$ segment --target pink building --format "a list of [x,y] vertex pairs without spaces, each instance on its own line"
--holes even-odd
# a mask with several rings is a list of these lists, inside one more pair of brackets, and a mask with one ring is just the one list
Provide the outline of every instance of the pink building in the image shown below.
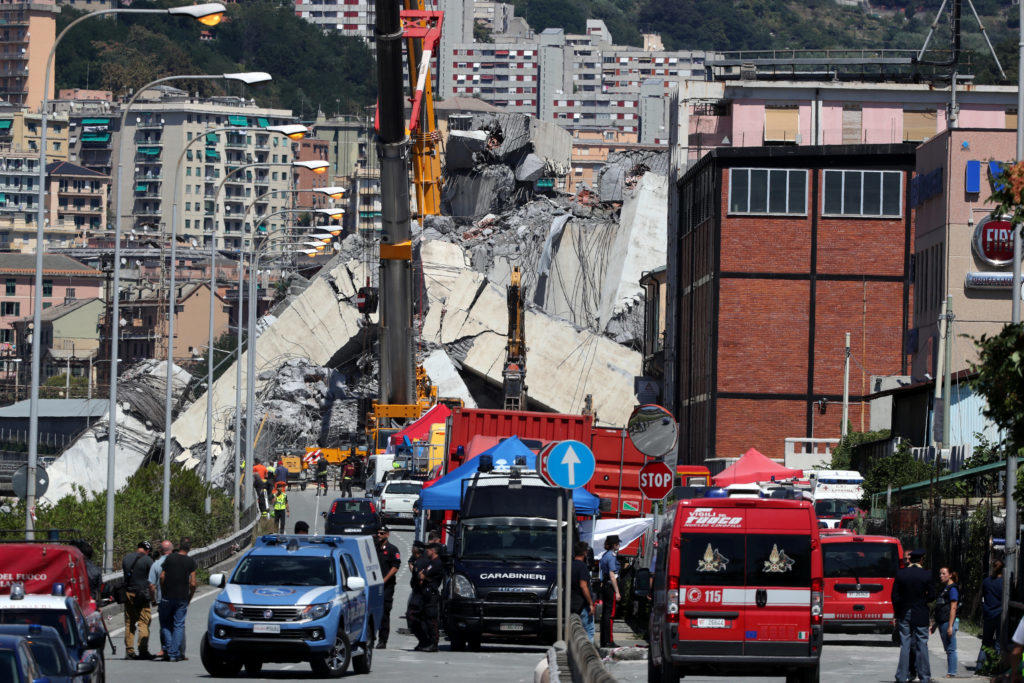
[[[679,139],[689,161],[695,161],[710,149],[721,146],[816,145],[921,143],[947,130],[947,108],[950,97],[949,89],[933,88],[926,84],[811,81],[730,80],[726,81],[684,81],[680,83],[678,121]],[[957,127],[964,128],[999,130],[1016,128],[1017,108],[1017,89],[1006,86],[972,86],[958,91],[959,110]]]
[[[4,287],[0,300],[0,357],[25,356],[15,345],[14,323],[18,320],[33,314],[34,302],[35,254],[0,253],[0,275]],[[64,255],[44,254],[43,287],[43,307],[47,308],[77,300],[103,297],[103,273]]]

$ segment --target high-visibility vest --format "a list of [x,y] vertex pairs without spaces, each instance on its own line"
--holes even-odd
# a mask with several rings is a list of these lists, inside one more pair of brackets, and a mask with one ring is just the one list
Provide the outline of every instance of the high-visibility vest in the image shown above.
[[269,475],[273,475],[275,473],[275,469],[276,469],[275,465],[272,464],[267,466],[267,471]]
[[281,492],[275,499],[274,507],[275,511],[280,510],[287,510],[287,495]]

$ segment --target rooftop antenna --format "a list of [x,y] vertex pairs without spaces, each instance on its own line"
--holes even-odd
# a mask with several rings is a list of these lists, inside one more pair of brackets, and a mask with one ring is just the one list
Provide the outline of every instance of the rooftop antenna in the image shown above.
[[[958,69],[960,61],[962,26],[961,20],[962,12],[962,0],[952,0],[950,9],[951,55],[948,60],[928,61],[923,59],[931,39],[945,11],[946,6],[949,0],[942,1],[916,60],[918,64],[937,66],[951,66],[950,83],[950,102],[948,108],[948,127],[952,129],[957,127],[959,108],[957,101]],[[991,42],[986,29],[977,12],[972,0],[966,0],[977,22],[1002,79],[1006,80],[1006,75]]]

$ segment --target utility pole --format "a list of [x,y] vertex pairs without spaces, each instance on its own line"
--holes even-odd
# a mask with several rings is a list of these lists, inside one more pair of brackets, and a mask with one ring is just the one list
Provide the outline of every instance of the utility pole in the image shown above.
[[849,405],[849,375],[850,369],[851,347],[850,334],[848,331],[845,335],[844,362],[843,408],[842,413],[841,436],[846,438],[848,431]]
[[[1006,465],[1006,483],[1005,488],[1006,502],[1005,561],[1002,600],[1002,608],[1000,616],[1000,639],[1005,652],[1010,640],[1009,607],[1011,595],[1011,588],[1016,580],[1017,558],[1017,530],[1018,524],[1016,504],[1014,498],[1017,470],[1017,453],[1010,453]],[[1019,324],[1021,320],[1021,260],[1022,256],[1021,225],[1013,225],[1013,277],[1011,291],[1011,317],[1013,324]],[[1016,149],[1017,162],[1024,160],[1024,69],[1018,67],[1018,107]],[[1019,2],[1018,47],[1019,59],[1024,57],[1024,2]]]
[[947,296],[944,317],[945,322],[944,343],[943,394],[942,411],[943,409],[942,446],[947,449],[951,447],[951,438],[950,434],[951,426],[950,414],[951,402],[951,383],[952,343],[952,323],[954,318],[952,296]]

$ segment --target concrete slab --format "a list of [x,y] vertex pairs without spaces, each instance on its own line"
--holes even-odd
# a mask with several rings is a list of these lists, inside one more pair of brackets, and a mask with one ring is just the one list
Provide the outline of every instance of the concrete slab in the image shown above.
[[448,170],[471,169],[476,163],[474,155],[486,149],[488,134],[484,131],[450,131],[446,149],[445,162]]
[[424,359],[422,364],[431,381],[437,388],[439,397],[452,398],[460,398],[466,407],[475,408],[477,405],[454,364],[446,353],[440,349],[431,353]]

